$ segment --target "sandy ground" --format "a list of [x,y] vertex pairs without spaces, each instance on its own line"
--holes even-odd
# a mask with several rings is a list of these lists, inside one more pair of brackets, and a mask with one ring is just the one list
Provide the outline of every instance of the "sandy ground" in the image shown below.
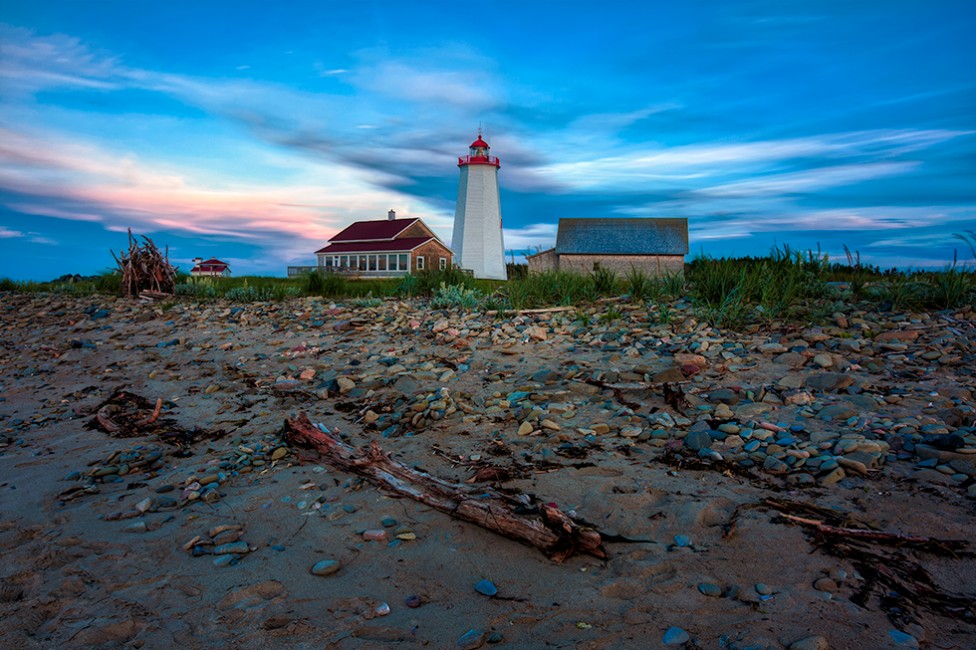
[[[785,521],[764,498],[834,510],[839,524],[948,540],[973,540],[976,448],[972,405],[974,341],[972,314],[882,315],[850,313],[821,329],[787,325],[735,335],[699,325],[680,302],[668,323],[638,305],[592,307],[588,319],[571,312],[496,318],[475,314],[432,312],[419,302],[366,307],[308,299],[279,304],[143,305],[124,300],[0,294],[0,617],[0,646],[11,648],[222,647],[370,648],[377,647],[633,648],[678,647],[723,648],[973,648],[976,632],[973,546],[951,553],[871,542],[825,545],[810,528]],[[280,441],[283,421],[301,412],[358,445],[375,439],[398,460],[449,480],[465,481],[487,465],[511,474],[499,485],[556,503],[608,536],[608,560],[586,556],[555,563],[540,552],[406,499],[397,499]],[[150,407],[103,411],[114,423],[149,418],[156,399],[162,399],[159,419],[136,428],[145,435],[119,438],[98,426],[95,414],[119,390],[145,397]],[[246,541],[246,553],[213,555],[210,533],[217,526],[241,526],[218,534],[216,544]],[[687,403],[665,403],[665,379],[683,390]],[[321,560],[337,561],[340,570],[324,577],[309,572]],[[703,430],[715,440],[701,451],[689,441]],[[474,589],[484,579],[498,588],[491,598]]]

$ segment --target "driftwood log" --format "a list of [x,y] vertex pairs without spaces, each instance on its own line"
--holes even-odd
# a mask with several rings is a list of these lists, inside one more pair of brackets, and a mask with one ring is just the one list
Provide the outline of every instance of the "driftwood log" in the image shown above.
[[336,469],[357,475],[382,488],[400,496],[408,497],[442,512],[539,549],[558,563],[576,554],[587,554],[600,558],[607,558],[599,532],[582,526],[552,504],[534,504],[490,488],[473,489],[469,486],[443,480],[395,461],[374,441],[365,450],[357,451],[333,435],[323,431],[311,423],[302,412],[298,417],[286,420],[284,434],[290,445],[316,449],[322,460]]

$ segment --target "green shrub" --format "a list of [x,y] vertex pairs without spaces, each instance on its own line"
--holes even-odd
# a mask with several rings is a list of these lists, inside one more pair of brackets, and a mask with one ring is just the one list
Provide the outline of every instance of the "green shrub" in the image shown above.
[[95,277],[94,282],[95,292],[106,294],[121,294],[121,276],[118,272],[112,271]]
[[352,304],[358,307],[363,308],[377,307],[383,304],[382,298],[374,297],[370,291],[367,295],[353,299]]
[[203,301],[212,301],[217,299],[218,295],[215,287],[210,283],[187,282],[176,284],[175,289],[175,295],[188,297]]
[[443,284],[436,290],[435,290],[430,302],[431,309],[443,309],[458,308],[466,310],[471,310],[476,308],[484,297],[482,293],[475,289],[470,289],[460,285],[447,285]]

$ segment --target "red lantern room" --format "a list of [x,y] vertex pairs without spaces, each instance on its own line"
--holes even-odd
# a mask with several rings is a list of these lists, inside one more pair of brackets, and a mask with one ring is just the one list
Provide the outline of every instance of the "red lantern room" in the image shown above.
[[489,155],[490,146],[483,140],[481,131],[479,128],[478,138],[469,146],[469,155],[459,157],[458,162],[459,167],[470,165],[490,165],[499,168],[500,164],[499,158]]

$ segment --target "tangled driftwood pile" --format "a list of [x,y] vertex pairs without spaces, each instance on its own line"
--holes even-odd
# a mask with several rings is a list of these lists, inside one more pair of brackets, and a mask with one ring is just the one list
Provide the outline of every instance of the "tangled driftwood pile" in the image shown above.
[[128,231],[129,241],[129,251],[120,251],[119,256],[112,253],[121,274],[121,289],[124,296],[136,296],[143,292],[170,294],[175,293],[176,269],[168,261],[168,246],[165,253],[161,253],[152,240],[143,235],[144,244],[140,246],[130,230]]

